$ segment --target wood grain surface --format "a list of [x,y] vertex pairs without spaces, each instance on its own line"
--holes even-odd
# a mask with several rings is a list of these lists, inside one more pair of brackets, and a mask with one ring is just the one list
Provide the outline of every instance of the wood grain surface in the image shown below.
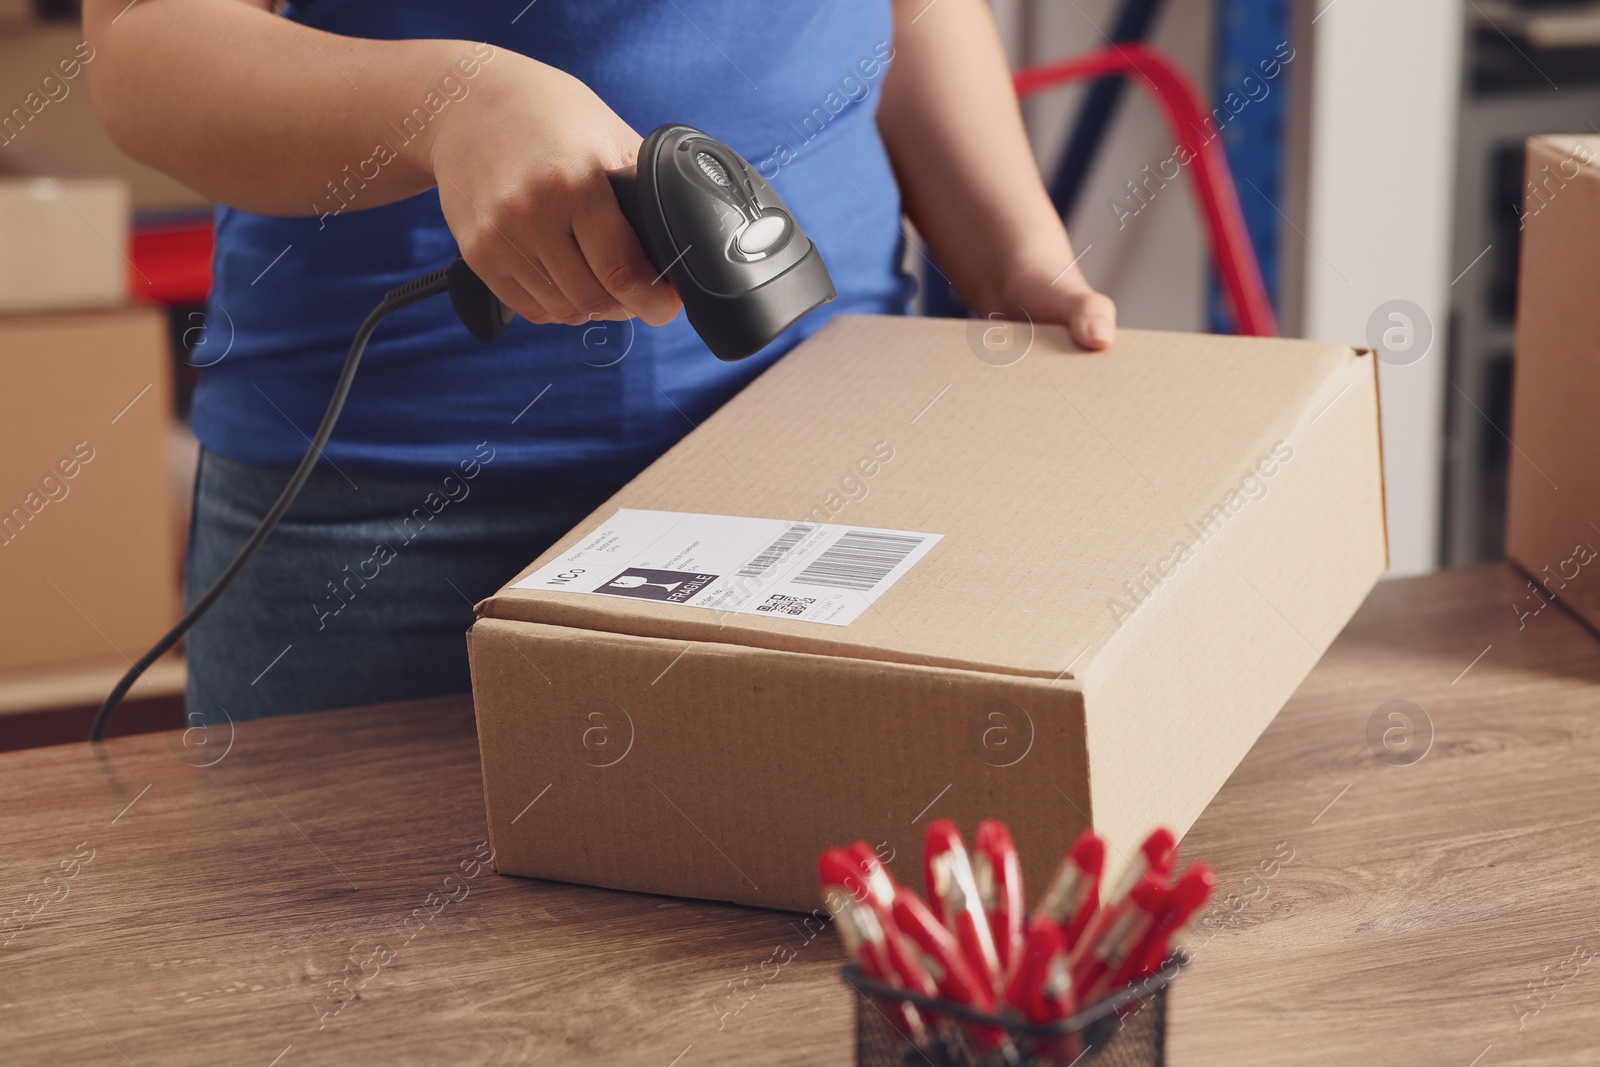
[[[1467,1067],[1600,1062],[1600,877],[1600,643],[1555,604],[1517,623],[1535,604],[1523,578],[1497,566],[1381,584],[1189,833],[1182,848],[1219,870],[1219,897],[1239,895],[1212,912],[1213,930],[1190,940],[1196,961],[1174,993],[1173,1064],[1285,1065],[1423,1064]],[[1292,862],[1272,866],[1280,843],[1293,852]],[[1384,729],[1403,730],[1396,709],[1414,721],[1410,736]]]
[[[835,973],[841,955],[831,931],[816,937],[796,916],[500,877],[486,868],[478,758],[468,701],[453,699],[213,728],[0,755],[0,1064],[571,1064],[848,1063],[852,1004]],[[1519,625],[1512,603],[1529,593],[1508,569],[1487,568],[1382,584],[1189,834],[1184,853],[1214,863],[1224,895],[1190,943],[1196,962],[1175,987],[1172,1064],[1566,1064],[1600,1059],[1600,936],[1593,907],[1600,881],[1600,644],[1553,605]]]

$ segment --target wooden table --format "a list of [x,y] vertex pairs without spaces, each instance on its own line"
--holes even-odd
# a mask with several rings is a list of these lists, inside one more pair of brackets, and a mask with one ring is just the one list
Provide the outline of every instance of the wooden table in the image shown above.
[[[723,1062],[846,1063],[851,1055],[851,1001],[834,974],[840,957],[832,932],[815,938],[790,915],[498,877],[478,862],[484,830],[470,705],[457,699],[239,725],[233,736],[158,735],[0,755],[0,913],[16,908],[0,935],[0,1062],[97,1064],[598,1063],[670,1067]],[[1174,995],[1171,1063],[1196,1064],[1566,1064],[1594,1058],[1600,1017],[1600,935],[1592,907],[1600,887],[1600,645],[1555,606],[1518,622],[1514,601],[1532,607],[1522,581],[1499,567],[1383,584],[1190,832],[1184,849],[1218,867],[1224,894]],[[1389,717],[1389,700],[1412,701],[1410,728]]]

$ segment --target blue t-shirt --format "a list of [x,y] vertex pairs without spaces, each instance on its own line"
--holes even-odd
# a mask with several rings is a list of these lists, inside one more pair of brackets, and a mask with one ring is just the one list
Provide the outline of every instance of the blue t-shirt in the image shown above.
[[[519,318],[492,344],[473,340],[456,318],[446,297],[436,297],[388,316],[370,344],[326,454],[335,464],[408,476],[455,464],[484,440],[494,444],[496,471],[538,473],[560,479],[623,480],[633,475],[835,313],[904,313],[912,284],[901,270],[900,197],[874,121],[878,94],[893,49],[887,0],[827,0],[805,4],[719,0],[540,0],[523,7],[475,2],[318,0],[288,6],[288,16],[310,26],[361,38],[485,40],[574,74],[642,135],[665,122],[689,123],[724,141],[759,168],[819,248],[839,295],[755,357],[729,365],[711,356],[682,315],[662,329],[636,322],[533,326]],[[300,460],[327,402],[354,331],[386,290],[450,263],[457,251],[434,192],[362,211],[358,184],[341,171],[317,208],[322,217],[276,218],[220,207],[206,341],[192,357],[204,370],[194,401],[194,430],[208,449],[259,466],[292,465]],[[474,86],[459,74],[449,86],[435,86],[431,107],[457,107]],[[350,176],[373,172],[366,152],[351,160]],[[397,142],[410,129],[399,114],[392,125]]]

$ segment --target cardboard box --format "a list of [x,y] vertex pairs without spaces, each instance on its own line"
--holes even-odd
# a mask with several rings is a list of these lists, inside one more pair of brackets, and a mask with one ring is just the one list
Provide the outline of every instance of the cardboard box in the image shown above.
[[[479,608],[469,639],[490,832],[502,873],[809,911],[818,902],[814,860],[825,847],[864,838],[878,845],[903,879],[920,885],[921,836],[929,819],[951,816],[969,833],[983,816],[1007,820],[1037,886],[1088,821],[1126,854],[1157,823],[1185,832],[1386,569],[1374,357],[1341,345],[1121,330],[1114,353],[1077,353],[1060,329],[945,320],[841,317],[766,373]],[[649,510],[845,526],[889,539],[928,534],[870,605],[856,591],[813,584],[851,576],[851,556],[791,566],[784,550],[813,536],[780,532],[749,570],[776,559],[741,610],[731,607],[728,558],[753,555],[738,522],[692,518],[664,526]],[[856,551],[854,576],[881,574],[884,560]],[[793,610],[834,612],[832,623],[790,617]],[[620,596],[565,591],[598,581]],[[693,606],[723,597],[722,611]]]
[[126,184],[115,178],[0,178],[0,306],[0,312],[26,312],[118,306],[127,303],[129,289],[130,201]]
[[0,391],[0,604],[0,671],[66,662],[135,659],[176,620],[179,610],[177,551],[167,451],[172,410],[168,330],[165,314],[155,309],[129,308],[115,311],[0,318],[0,370],[7,387]]
[[1600,430],[1600,302],[1595,299],[1593,279],[1600,274],[1600,136],[1541,136],[1528,141],[1515,357],[1505,554],[1531,578],[1527,595],[1511,606],[1524,624],[1552,601],[1565,605],[1590,627],[1600,631]]

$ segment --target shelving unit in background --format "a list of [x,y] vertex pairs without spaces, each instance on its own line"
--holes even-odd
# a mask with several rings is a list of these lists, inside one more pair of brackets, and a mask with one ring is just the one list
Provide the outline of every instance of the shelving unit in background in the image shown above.
[[1451,288],[1442,559],[1446,566],[1465,566],[1502,558],[1521,211],[1524,186],[1524,141],[1533,135],[1594,131],[1600,120],[1600,4],[1590,4],[1597,32],[1593,40],[1567,35],[1565,46],[1541,46],[1537,19],[1555,14],[1568,19],[1581,11],[1571,4],[1478,4],[1497,21],[1489,23],[1469,6],[1458,142],[1452,262],[1460,272]]
[[[1280,255],[1284,229],[1278,206],[1284,202],[1288,142],[1289,94],[1287,87],[1264,78],[1258,64],[1275,59],[1279,46],[1293,41],[1291,0],[1216,0],[1215,61],[1211,90],[1212,103],[1222,107],[1231,95],[1248,101],[1221,131],[1223,146],[1239,195],[1240,204],[1270,298],[1282,317]],[[1208,288],[1208,319],[1213,332],[1231,332],[1234,320],[1214,273]]]

